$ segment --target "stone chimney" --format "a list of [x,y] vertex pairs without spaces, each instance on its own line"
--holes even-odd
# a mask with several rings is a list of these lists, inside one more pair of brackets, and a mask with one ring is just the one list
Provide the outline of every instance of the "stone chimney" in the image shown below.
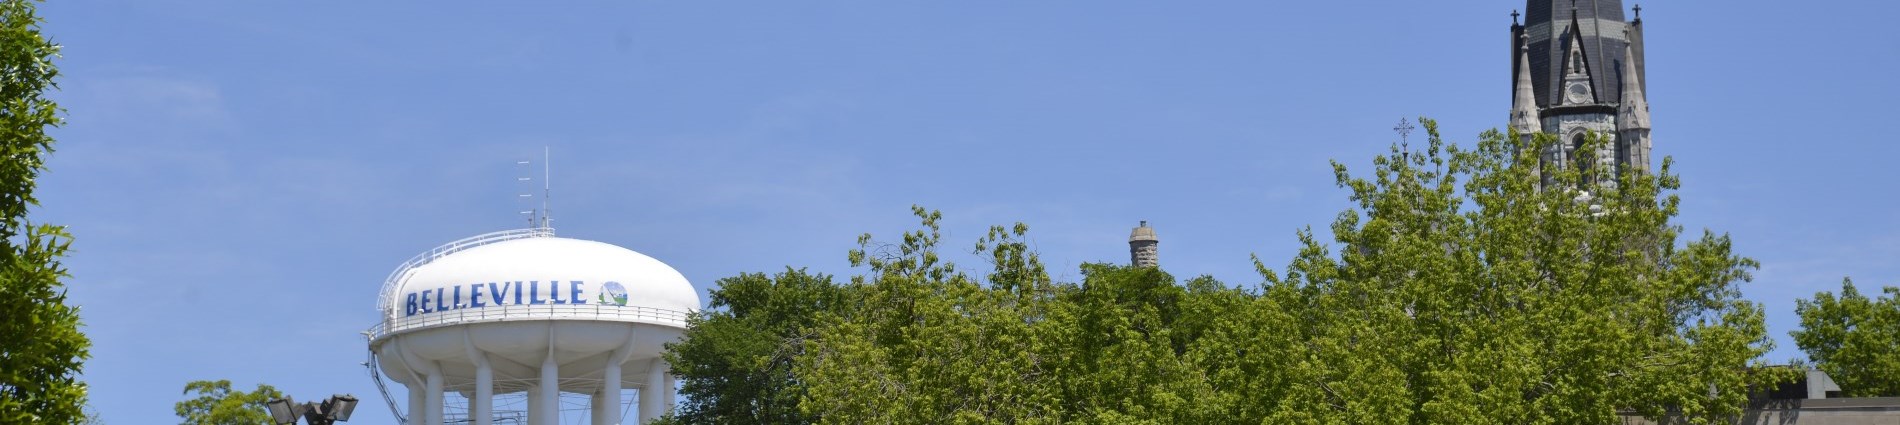
[[1158,239],[1153,230],[1145,220],[1140,222],[1140,226],[1133,229],[1129,241],[1132,265],[1138,267],[1158,267]]

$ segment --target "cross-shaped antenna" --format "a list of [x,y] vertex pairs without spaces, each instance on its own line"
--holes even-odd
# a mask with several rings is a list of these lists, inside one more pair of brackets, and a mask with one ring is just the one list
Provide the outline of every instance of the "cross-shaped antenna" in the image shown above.
[[1416,128],[1409,122],[1409,118],[1402,118],[1400,122],[1392,129],[1401,136],[1401,141],[1402,153],[1409,152],[1409,134]]

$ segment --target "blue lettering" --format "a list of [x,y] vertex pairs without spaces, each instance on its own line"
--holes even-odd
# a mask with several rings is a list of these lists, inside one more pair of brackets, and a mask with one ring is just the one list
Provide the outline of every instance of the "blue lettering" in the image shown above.
[[[460,286],[437,288],[404,294],[403,317],[468,308],[482,308],[492,306],[520,305],[568,304],[577,305],[590,304],[586,297],[586,281],[576,280],[568,281],[564,292],[560,280],[549,280],[547,284],[547,294],[542,294],[540,281],[505,281],[467,284],[467,299],[464,303],[464,288]],[[513,293],[512,303],[508,296],[511,289]],[[527,287],[524,301],[523,286]]]

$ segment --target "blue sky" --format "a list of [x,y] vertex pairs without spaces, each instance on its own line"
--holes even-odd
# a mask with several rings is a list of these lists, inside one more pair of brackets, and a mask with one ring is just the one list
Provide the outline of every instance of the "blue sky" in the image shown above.
[[[1178,276],[1210,274],[1236,286],[1258,283],[1249,254],[1278,267],[1294,254],[1296,229],[1325,227],[1348,203],[1329,172],[1329,158],[1363,170],[1397,138],[1390,128],[1402,117],[1434,117],[1456,143],[1505,123],[1510,99],[1508,24],[1523,1],[1223,2],[802,1],[798,2],[273,2],[156,0],[46,3],[47,32],[65,46],[58,100],[69,110],[32,218],[70,226],[75,236],[70,287],[95,344],[85,370],[94,405],[108,423],[168,423],[185,381],[229,378],[244,388],[266,381],[304,400],[342,391],[366,397],[354,423],[393,424],[360,364],[381,281],[396,264],[440,242],[520,226],[516,162],[552,148],[556,227],[562,235],[619,244],[670,263],[703,290],[719,277],[793,266],[848,276],[845,254],[858,234],[894,235],[913,226],[909,204],[942,209],[953,260],[981,264],[963,251],[990,225],[1024,221],[1051,270],[1071,280],[1082,261],[1126,261],[1127,231],[1142,219],[1157,227],[1163,265]],[[1812,2],[1656,2],[1644,5],[1655,153],[1675,157],[1684,183],[1682,226],[1732,234],[1736,250],[1764,263],[1744,293],[1765,304],[1780,361],[1800,355],[1785,335],[1796,322],[1792,302],[1853,276],[1863,288],[1900,283],[1900,228],[1892,125],[1900,111],[1900,41],[1890,30],[1895,4],[1868,0]]]

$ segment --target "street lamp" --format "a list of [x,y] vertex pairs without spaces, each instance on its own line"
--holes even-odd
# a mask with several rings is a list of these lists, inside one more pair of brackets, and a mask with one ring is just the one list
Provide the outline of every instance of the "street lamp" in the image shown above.
[[321,402],[309,402],[298,404],[288,396],[267,402],[267,408],[275,425],[294,425],[298,417],[302,417],[308,425],[332,425],[336,422],[347,422],[351,416],[358,400],[353,396],[346,394],[332,396]]
[[325,401],[322,406],[325,418],[333,422],[347,422],[351,416],[358,400],[354,397],[347,394],[341,395],[334,395]]
[[278,425],[290,425],[295,423],[298,416],[301,416],[301,411],[303,406],[296,404],[290,397],[286,397],[267,401],[267,409],[272,417],[273,424]]

